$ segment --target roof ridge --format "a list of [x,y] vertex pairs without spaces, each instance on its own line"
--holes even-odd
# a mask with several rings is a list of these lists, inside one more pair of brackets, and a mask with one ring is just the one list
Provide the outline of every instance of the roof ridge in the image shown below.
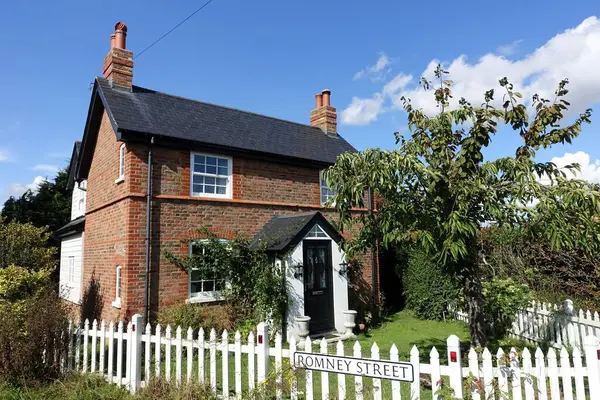
[[[280,121],[314,129],[318,129],[322,132],[319,128],[311,125],[276,117],[271,116],[263,114],[234,107],[222,105],[178,95],[176,95],[153,89],[143,87],[136,85],[132,85],[132,91],[128,93],[133,93],[133,88],[136,88],[144,90],[150,91],[168,96],[182,99],[199,103],[211,105],[216,107],[220,107],[240,112],[251,114],[262,117]],[[101,79],[105,80],[107,78],[97,77],[97,79]],[[342,135],[336,132],[337,137]]]

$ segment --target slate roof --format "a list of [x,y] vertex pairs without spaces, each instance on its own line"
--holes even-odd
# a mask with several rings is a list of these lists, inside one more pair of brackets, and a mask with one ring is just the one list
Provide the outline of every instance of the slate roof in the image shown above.
[[78,233],[83,231],[85,226],[85,216],[81,216],[73,220],[72,220],[62,227],[57,230],[55,234],[59,237],[63,237],[67,236],[71,234]]
[[285,253],[296,245],[299,241],[303,239],[313,226],[317,223],[333,239],[337,242],[341,241],[341,236],[326,218],[318,211],[286,215],[276,215],[271,218],[255,236],[253,240],[252,247],[257,248],[262,248],[270,252]]
[[347,141],[337,134],[325,134],[320,128],[261,115],[254,113],[175,96],[136,86],[130,90],[111,85],[107,79],[97,77],[96,84],[103,103],[108,112],[115,131],[128,131],[193,142],[219,147],[271,154],[331,164],[335,162],[337,156],[343,153],[356,151]]

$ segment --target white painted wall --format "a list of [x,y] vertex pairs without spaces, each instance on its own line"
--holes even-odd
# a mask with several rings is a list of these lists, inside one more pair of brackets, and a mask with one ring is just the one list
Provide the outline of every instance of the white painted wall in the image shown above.
[[[295,334],[295,317],[304,315],[304,294],[303,277],[295,278],[295,266],[299,264],[303,264],[303,242],[301,241],[289,255],[285,261],[286,269],[286,279],[288,284],[289,294],[289,298],[288,311],[286,320],[287,330],[287,341]],[[331,240],[332,256],[332,265],[334,316],[335,329],[339,332],[345,332],[343,311],[348,310],[348,281],[346,275],[340,272],[341,267],[340,264],[345,261],[345,254],[337,243],[328,236],[325,238],[303,238],[307,240],[315,239],[318,240]]]
[[[61,242],[60,259],[60,268],[59,281],[61,297],[74,303],[79,304],[81,300],[82,292],[83,241],[84,237],[84,233],[79,233],[63,238]],[[74,264],[72,278],[70,275],[70,260],[71,256]]]
[[86,189],[86,181],[82,181],[79,188],[76,182],[73,189],[72,200],[71,217],[71,221],[81,216],[85,215],[86,197],[86,192],[81,189]]

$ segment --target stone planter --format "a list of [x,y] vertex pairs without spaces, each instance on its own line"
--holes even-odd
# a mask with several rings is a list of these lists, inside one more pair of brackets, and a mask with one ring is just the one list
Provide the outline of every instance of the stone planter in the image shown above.
[[344,319],[344,328],[345,326],[344,338],[353,338],[356,336],[352,333],[356,325],[356,319],[357,311],[353,310],[346,310],[348,311],[343,311]]
[[304,345],[305,341],[309,334],[310,316],[299,316],[295,318],[295,323],[296,327],[295,328],[296,334],[298,341],[297,346],[299,347]]

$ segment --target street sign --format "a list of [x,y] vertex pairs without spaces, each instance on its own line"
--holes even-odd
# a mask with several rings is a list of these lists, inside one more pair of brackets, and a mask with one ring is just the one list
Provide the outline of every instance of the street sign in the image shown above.
[[294,367],[320,371],[384,379],[411,382],[414,380],[414,372],[412,364],[404,362],[399,362],[383,360],[377,360],[349,357],[300,352],[294,352]]

